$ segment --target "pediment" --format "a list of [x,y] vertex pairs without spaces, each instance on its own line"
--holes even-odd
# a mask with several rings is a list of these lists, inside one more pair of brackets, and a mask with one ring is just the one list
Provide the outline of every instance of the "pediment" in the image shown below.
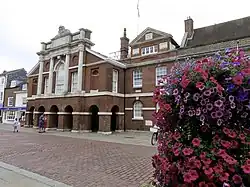
[[[164,38],[168,38],[172,37],[172,35],[168,33],[163,32],[149,27],[147,27],[144,31],[139,34],[130,44],[130,46],[131,46],[141,43],[150,41]],[[152,33],[152,39],[146,40],[145,39],[145,35],[149,33]]]

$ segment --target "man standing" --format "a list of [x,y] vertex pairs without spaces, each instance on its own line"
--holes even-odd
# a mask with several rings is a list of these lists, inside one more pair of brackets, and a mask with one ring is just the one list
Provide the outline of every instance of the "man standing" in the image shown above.
[[44,112],[39,118],[39,133],[42,133],[44,128]]

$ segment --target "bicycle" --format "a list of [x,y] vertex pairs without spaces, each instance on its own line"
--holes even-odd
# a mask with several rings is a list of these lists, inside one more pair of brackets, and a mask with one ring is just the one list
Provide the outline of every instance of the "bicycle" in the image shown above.
[[153,132],[151,139],[151,145],[155,145],[157,143],[158,139],[158,129],[155,125],[153,128],[150,128],[150,131]]

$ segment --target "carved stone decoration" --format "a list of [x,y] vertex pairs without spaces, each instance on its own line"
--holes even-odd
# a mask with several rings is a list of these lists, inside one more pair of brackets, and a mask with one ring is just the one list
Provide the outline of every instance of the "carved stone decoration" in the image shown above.
[[58,34],[52,39],[56,39],[67,35],[71,33],[70,30],[67,29],[63,26],[59,26]]

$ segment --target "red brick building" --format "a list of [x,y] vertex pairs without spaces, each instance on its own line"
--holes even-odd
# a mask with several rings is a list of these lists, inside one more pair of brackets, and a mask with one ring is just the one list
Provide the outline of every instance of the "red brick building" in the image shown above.
[[181,45],[178,45],[170,34],[151,28],[147,28],[130,43],[126,35],[126,29],[121,40],[121,48],[119,52],[119,59],[115,60],[92,50],[91,31],[86,29],[81,29],[77,32],[73,33],[61,26],[57,35],[49,43],[41,43],[42,47],[41,51],[37,53],[39,56],[39,61],[28,74],[28,96],[27,125],[37,125],[37,120],[39,115],[44,112],[48,117],[48,128],[61,130],[84,131],[97,131],[109,133],[113,131],[132,130],[148,130],[152,123],[152,113],[158,108],[152,104],[153,91],[161,77],[167,74],[173,63],[184,60],[188,57],[195,58],[212,54],[217,51],[230,47],[240,46],[248,50],[250,43],[250,17],[248,17],[202,28],[194,29],[193,21],[190,17],[185,22],[185,30],[183,39]]

